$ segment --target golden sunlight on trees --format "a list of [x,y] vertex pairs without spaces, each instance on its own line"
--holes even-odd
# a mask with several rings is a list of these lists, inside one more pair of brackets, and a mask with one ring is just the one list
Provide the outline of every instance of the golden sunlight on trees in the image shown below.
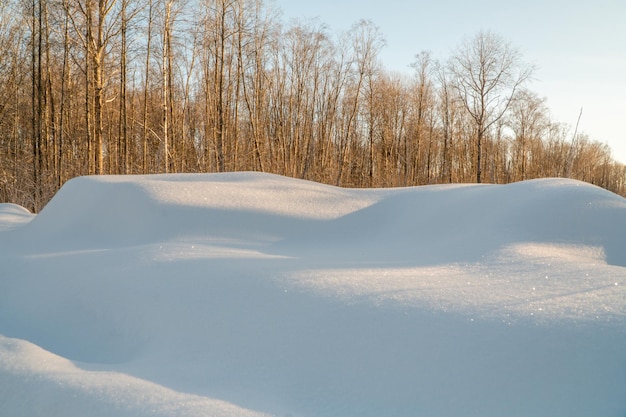
[[318,21],[282,22],[277,11],[261,0],[0,0],[0,158],[0,202],[14,202],[38,212],[67,179],[85,174],[128,174],[174,172],[264,171],[348,187],[385,187],[458,182],[508,182],[548,176],[570,176],[626,195],[626,168],[613,160],[608,146],[551,119],[546,102],[531,91],[531,69],[513,46],[494,33],[481,32],[459,44],[450,58],[440,63],[427,52],[416,54],[411,75],[388,72],[379,58],[385,37],[371,21],[358,21],[345,33],[335,34]]

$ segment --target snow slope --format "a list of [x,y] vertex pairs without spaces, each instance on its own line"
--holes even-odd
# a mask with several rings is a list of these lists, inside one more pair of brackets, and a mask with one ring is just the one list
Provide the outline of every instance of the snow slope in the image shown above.
[[626,200],[599,188],[572,180],[546,179],[503,185],[452,185],[379,190],[344,189],[266,174],[233,173],[223,174],[83,177],[68,182],[37,217],[17,206],[0,203],[0,416],[234,416],[349,417],[353,416],[504,417],[624,417],[626,413]]

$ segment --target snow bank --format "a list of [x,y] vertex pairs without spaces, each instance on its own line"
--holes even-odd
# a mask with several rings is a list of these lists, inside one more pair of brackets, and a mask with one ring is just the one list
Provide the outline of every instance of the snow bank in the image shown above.
[[0,232],[17,228],[31,221],[34,215],[24,208],[18,205],[7,203],[0,203]]
[[143,416],[451,416],[625,416],[626,407],[626,199],[577,181],[549,179],[505,185],[450,185],[381,190],[342,189],[263,173],[88,177],[70,180],[40,214],[34,217],[19,207],[0,204],[0,357],[0,406],[12,416]]

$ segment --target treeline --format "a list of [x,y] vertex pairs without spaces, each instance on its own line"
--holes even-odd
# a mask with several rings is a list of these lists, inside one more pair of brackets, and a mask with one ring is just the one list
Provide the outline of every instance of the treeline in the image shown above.
[[284,23],[278,11],[257,0],[0,0],[0,200],[39,210],[68,178],[88,174],[123,174],[257,170],[349,187],[380,187],[457,182],[484,182],[503,183],[545,176],[574,177],[625,195],[626,168],[612,159],[609,147],[552,120],[544,101],[526,87],[533,69],[525,65],[519,53],[499,36],[482,32],[462,43],[446,62],[436,62],[427,52],[417,55],[411,76],[387,71],[377,57],[384,44],[383,36],[371,22],[361,20],[345,33],[335,35],[319,22]]

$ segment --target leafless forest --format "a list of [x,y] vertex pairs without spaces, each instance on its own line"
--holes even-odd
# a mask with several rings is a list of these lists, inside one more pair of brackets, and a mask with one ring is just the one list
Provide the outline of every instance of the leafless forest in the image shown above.
[[[552,120],[545,101],[530,90],[533,70],[514,47],[495,33],[481,32],[461,42],[444,63],[423,52],[416,55],[411,75],[389,72],[378,59],[385,37],[371,21],[357,21],[347,33],[336,33],[316,21],[286,22],[270,4],[255,0],[0,0],[0,202],[13,202],[38,212],[67,179],[85,174],[133,174],[175,172],[265,171],[347,187],[383,187],[456,182],[503,183],[539,177],[560,176],[580,179],[625,195],[626,167],[614,161],[607,145],[590,139],[572,125]],[[427,40],[415,39],[415,46],[428,44]]]

